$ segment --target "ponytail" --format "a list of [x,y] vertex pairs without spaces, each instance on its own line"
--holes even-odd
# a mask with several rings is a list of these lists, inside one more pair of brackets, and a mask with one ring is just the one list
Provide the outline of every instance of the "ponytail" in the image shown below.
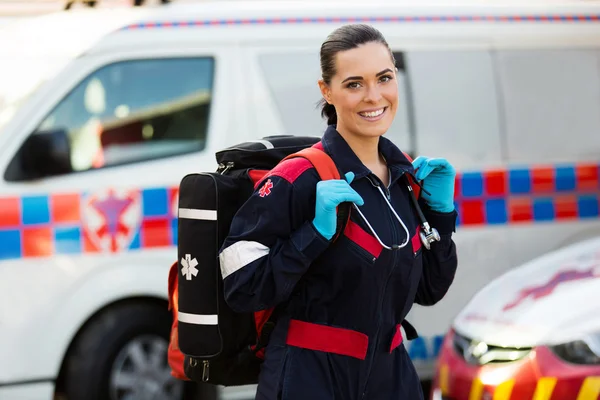
[[331,104],[327,103],[323,98],[321,101],[322,110],[321,111],[321,115],[322,117],[327,119],[327,125],[337,125],[337,116],[335,107]]

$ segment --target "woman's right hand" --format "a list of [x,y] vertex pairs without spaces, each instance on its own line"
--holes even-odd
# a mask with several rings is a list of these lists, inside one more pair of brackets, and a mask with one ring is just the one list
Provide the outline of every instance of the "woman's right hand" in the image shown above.
[[313,225],[320,234],[329,240],[333,237],[336,231],[337,223],[337,214],[336,209],[339,204],[343,202],[353,202],[360,206],[364,204],[362,197],[349,185],[354,178],[354,172],[348,172],[345,176],[346,180],[328,180],[318,182],[316,188],[316,198],[315,217],[313,221]]

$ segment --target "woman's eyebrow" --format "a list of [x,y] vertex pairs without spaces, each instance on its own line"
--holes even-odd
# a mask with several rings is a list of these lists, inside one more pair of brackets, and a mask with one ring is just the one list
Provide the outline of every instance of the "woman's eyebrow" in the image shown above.
[[[360,76],[352,76],[343,80],[342,83],[343,83],[350,80],[360,80],[364,78]],[[387,68],[382,71],[376,74],[376,78],[377,77],[386,73],[389,73],[394,72],[391,69]]]

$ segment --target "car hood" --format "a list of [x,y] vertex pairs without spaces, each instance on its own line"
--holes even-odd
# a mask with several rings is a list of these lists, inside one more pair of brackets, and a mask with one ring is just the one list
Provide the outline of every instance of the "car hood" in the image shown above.
[[600,331],[600,236],[556,251],[533,260],[498,277],[478,292],[458,315],[453,324],[455,330],[465,336],[497,346],[526,347],[564,343],[578,339],[587,334]]

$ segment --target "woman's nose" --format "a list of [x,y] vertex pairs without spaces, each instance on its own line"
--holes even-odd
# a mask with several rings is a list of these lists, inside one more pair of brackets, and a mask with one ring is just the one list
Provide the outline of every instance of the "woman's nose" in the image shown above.
[[368,86],[364,101],[368,103],[378,103],[381,99],[382,98],[381,93],[377,85],[372,85],[374,86]]

